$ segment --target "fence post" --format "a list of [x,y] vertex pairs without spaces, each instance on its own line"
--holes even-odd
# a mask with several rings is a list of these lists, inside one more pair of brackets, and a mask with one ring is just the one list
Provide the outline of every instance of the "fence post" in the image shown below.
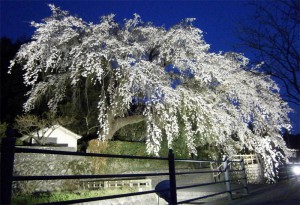
[[228,164],[229,160],[228,157],[225,157],[224,162],[223,160],[224,174],[225,178],[226,190],[228,193],[228,199],[231,200],[232,200],[231,184],[230,183],[229,167],[229,162]]
[[170,194],[171,198],[170,205],[176,205],[177,203],[177,199],[176,182],[175,167],[175,163],[173,151],[172,149],[169,149],[168,159],[169,165],[169,172],[170,188]]
[[248,188],[247,177],[246,172],[245,165],[243,157],[242,156],[240,163],[241,168],[242,172],[242,179],[243,177],[242,181],[244,188],[244,193],[248,195]]
[[1,201],[0,205],[1,204],[11,204],[12,188],[13,171],[14,163],[15,145],[16,139],[13,137],[6,137],[2,139],[1,152]]
[[290,178],[289,169],[287,163],[286,164],[285,162],[284,167],[286,174],[286,179],[288,180]]

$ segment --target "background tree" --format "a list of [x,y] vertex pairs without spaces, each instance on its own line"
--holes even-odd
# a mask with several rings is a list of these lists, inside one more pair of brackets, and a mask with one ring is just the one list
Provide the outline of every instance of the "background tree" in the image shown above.
[[265,73],[279,80],[282,89],[281,93],[284,99],[295,104],[300,105],[300,23],[300,2],[297,0],[280,0],[278,1],[260,1],[252,2],[251,5],[255,7],[256,11],[254,17],[247,22],[242,22],[239,29],[239,36],[244,46],[250,49],[256,57],[256,62],[264,62],[260,69]]
[[47,139],[55,129],[57,129],[60,125],[65,126],[72,123],[72,121],[67,117],[58,117],[52,113],[48,112],[40,116],[34,115],[32,114],[18,115],[15,120],[14,128],[18,130],[19,133],[23,135],[22,140],[24,141],[28,141],[30,144],[34,139],[37,144],[41,145],[45,145],[47,143]]
[[0,144],[2,140],[2,138],[6,137],[6,134],[5,133],[8,126],[7,123],[0,123]]
[[16,40],[16,42],[12,42],[12,40],[4,37],[0,39],[1,56],[0,61],[1,61],[0,74],[0,122],[4,123],[5,122],[11,125],[14,121],[14,119],[17,115],[22,113],[22,106],[26,99],[25,93],[28,91],[23,82],[23,76],[24,72],[21,66],[17,64],[12,71],[11,75],[8,74],[8,68],[11,60],[13,59],[21,45],[29,41],[25,39]]
[[[202,31],[192,25],[193,19],[187,19],[167,30],[161,27],[156,27],[150,23],[144,23],[136,13],[133,19],[128,19],[121,25],[114,21],[114,15],[103,16],[98,24],[87,23],[81,19],[50,4],[52,15],[41,23],[31,23],[37,28],[31,42],[22,46],[12,64],[22,63],[24,71],[24,83],[31,88],[28,97],[23,109],[27,112],[37,108],[37,104],[46,105],[51,112],[61,114],[64,107],[72,102],[74,113],[84,110],[87,121],[96,126],[99,139],[111,139],[119,129],[127,125],[144,121],[146,125],[146,143],[148,153],[158,154],[165,134],[168,147],[172,148],[174,140],[181,136],[180,140],[185,142],[189,153],[197,155],[196,147],[210,145],[224,148],[222,152],[231,155],[246,149],[256,152],[264,157],[266,177],[270,180],[275,176],[272,165],[278,166],[278,155],[285,159],[289,152],[280,135],[280,130],[290,128],[288,116],[289,109],[286,103],[280,98],[277,85],[268,76],[258,73],[258,66],[249,67],[247,58],[237,53],[210,53],[208,44],[203,40]],[[252,129],[247,125],[252,124]],[[97,118],[97,124],[93,119]]]

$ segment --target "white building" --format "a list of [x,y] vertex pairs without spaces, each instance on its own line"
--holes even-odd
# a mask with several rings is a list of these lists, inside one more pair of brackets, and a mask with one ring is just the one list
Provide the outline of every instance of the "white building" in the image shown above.
[[[59,146],[72,148],[72,150],[77,151],[77,140],[81,138],[83,136],[78,135],[75,133],[67,129],[60,125],[53,125],[53,126],[49,128],[45,128],[40,130],[36,133],[32,133],[32,135],[37,136],[43,136],[45,144],[55,144]],[[29,138],[29,136],[25,136],[21,138],[21,140],[25,140]],[[32,143],[36,145],[36,141],[33,139]]]

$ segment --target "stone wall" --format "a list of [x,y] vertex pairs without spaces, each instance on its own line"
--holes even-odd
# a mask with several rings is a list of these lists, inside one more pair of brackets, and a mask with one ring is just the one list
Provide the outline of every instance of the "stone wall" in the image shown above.
[[[245,164],[245,168],[247,180],[247,183],[252,184],[259,184],[263,182],[263,176],[260,164]],[[234,172],[230,172],[230,179],[239,183],[241,183],[242,182],[243,174],[241,171],[232,171]],[[231,169],[236,170],[241,170],[241,166],[239,164],[235,164],[235,165],[231,167]],[[224,177],[222,176],[223,178],[221,179],[224,179]]]
[[[15,153],[14,170],[14,176],[40,176],[63,175],[92,174],[92,167],[90,162],[87,157],[64,155],[25,153]],[[66,190],[72,190],[77,189],[77,180],[38,180],[34,181],[21,181],[13,183],[13,191],[17,193],[25,193],[42,192],[46,192]],[[33,147],[36,149],[45,149],[56,150],[69,151],[68,148],[56,147]]]
[[[149,171],[149,169],[153,168],[150,162],[144,163],[145,169],[146,171],[133,171],[131,167],[135,167],[141,163],[127,161],[123,159],[116,160],[112,159],[109,159],[109,164],[107,161],[99,163],[96,163],[95,159],[91,157],[87,157],[64,155],[25,153],[15,153],[14,170],[14,176],[40,176],[63,175],[80,175],[99,174],[103,174],[99,167],[104,166],[109,166],[110,168],[107,173],[115,174],[126,173],[146,173],[153,172],[157,173],[162,172],[168,172],[168,169],[154,170]],[[13,186],[15,193],[26,193],[30,194],[34,192],[70,191],[79,189],[79,180],[39,180],[37,181],[28,181],[14,182]],[[194,176],[192,175],[177,175],[177,181],[178,185],[185,184],[186,178],[193,177],[193,180],[198,182],[209,182],[213,181],[211,173]],[[166,176],[155,176],[153,177],[146,177],[152,180],[152,188],[154,188],[158,182],[169,178]],[[35,147],[33,148],[68,151],[67,148],[57,147]],[[202,167],[201,171],[208,171],[210,168],[204,169]],[[179,170],[182,171],[190,171],[187,169]],[[167,161],[163,163],[167,165]]]
[[[84,175],[95,174],[95,166],[100,167],[104,165],[108,166],[120,173],[133,173],[129,168],[130,166],[130,162],[123,159],[119,161],[109,160],[109,163],[103,160],[99,162],[95,161],[92,157],[85,157],[65,155],[22,153],[15,153],[14,174],[16,176],[40,176],[63,175]],[[22,193],[29,194],[42,192],[65,191],[73,191],[79,189],[79,180],[46,180],[42,181],[30,181],[14,182],[13,187],[15,193]],[[113,199],[102,201],[98,201],[86,203],[80,203],[77,205],[95,205],[99,204],[104,205],[129,205],[140,204],[149,205],[158,203],[158,199],[156,194],[148,194],[146,195],[136,196]],[[187,185],[191,183],[206,183],[213,182],[214,180],[211,173],[204,173],[200,174],[176,175],[177,186]],[[249,164],[246,168],[249,183],[258,180],[260,176],[256,174],[258,167],[250,167]],[[168,179],[168,175],[164,176],[146,177],[151,179],[152,183],[152,190],[160,181]],[[203,172],[210,171],[210,168],[196,168],[191,169],[183,169],[177,170],[178,172],[201,171]],[[38,149],[46,149],[66,151],[71,151],[67,148],[57,147],[41,147]],[[159,199],[159,204],[167,204],[163,199]],[[147,164],[145,162],[144,166],[149,168],[152,167],[151,163]],[[140,171],[135,173],[143,173],[154,172],[152,171]],[[159,170],[156,172],[168,172],[167,168],[166,170]],[[98,170],[96,169],[96,174],[103,174]],[[133,167],[140,164],[132,165]],[[129,171],[124,171],[125,168]],[[177,196],[180,198],[180,194]]]
[[246,172],[247,178],[248,183],[253,184],[257,184],[262,183],[263,179],[263,176],[260,164],[247,164],[249,165],[245,165]]

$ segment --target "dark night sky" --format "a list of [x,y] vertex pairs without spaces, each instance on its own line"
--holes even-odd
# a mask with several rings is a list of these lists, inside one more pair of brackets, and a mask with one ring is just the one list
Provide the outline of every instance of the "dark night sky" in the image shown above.
[[97,23],[100,16],[112,13],[116,14],[116,18],[119,23],[125,18],[132,18],[134,13],[138,13],[142,18],[144,22],[150,21],[159,26],[169,27],[181,21],[182,19],[191,17],[196,19],[194,25],[205,32],[205,38],[208,43],[212,45],[212,50],[217,51],[221,50],[226,51],[232,50],[233,46],[236,42],[233,30],[236,23],[243,18],[247,17],[247,14],[251,14],[251,10],[245,5],[247,1],[157,1],[104,1],[82,1],[58,0],[54,1],[34,0],[1,0],[1,36],[8,36],[15,39],[21,36],[31,36],[34,30],[29,24],[32,21],[40,21],[51,14],[47,4],[52,3],[60,7],[64,10],[68,10],[72,15],[77,15],[87,21]]
[[[121,23],[124,18],[132,18],[134,13],[138,13],[144,22],[152,21],[157,26],[164,26],[167,28],[179,22],[185,18],[196,18],[194,25],[204,31],[204,37],[207,43],[211,44],[211,51],[215,52],[224,51],[234,51],[243,53],[251,59],[251,55],[241,48],[235,46],[238,44],[236,31],[234,31],[239,21],[247,20],[253,13],[253,8],[248,5],[246,0],[215,0],[193,1],[187,0],[176,1],[166,0],[162,1],[156,0],[147,1],[143,0],[127,1],[117,1],[87,0],[83,1],[67,0],[46,1],[42,0],[0,0],[1,24],[0,31],[1,37],[8,37],[15,40],[21,37],[30,37],[33,33],[34,29],[30,25],[31,21],[39,22],[44,18],[50,16],[50,10],[46,4],[52,3],[60,7],[64,10],[68,10],[73,15],[77,15],[87,22],[91,22],[98,23],[100,16],[112,13],[116,14],[116,20]],[[293,133],[300,133],[300,124],[299,120],[300,112],[300,106],[293,106],[295,113],[291,114],[291,118],[294,126]]]

